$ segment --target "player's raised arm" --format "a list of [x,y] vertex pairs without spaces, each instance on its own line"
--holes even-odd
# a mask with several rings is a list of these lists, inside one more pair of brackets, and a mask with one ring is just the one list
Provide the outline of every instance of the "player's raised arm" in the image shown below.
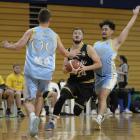
[[27,30],[21,38],[15,43],[10,43],[7,41],[3,41],[2,43],[2,47],[7,48],[5,49],[9,49],[18,50],[22,48],[26,45],[28,41],[31,36],[32,32],[32,29],[28,29],[30,30]]
[[132,17],[125,28],[123,30],[119,36],[113,40],[115,49],[117,49],[123,44],[127,37],[130,30],[134,24],[138,16],[140,10],[140,6],[137,6],[133,11],[133,16]]

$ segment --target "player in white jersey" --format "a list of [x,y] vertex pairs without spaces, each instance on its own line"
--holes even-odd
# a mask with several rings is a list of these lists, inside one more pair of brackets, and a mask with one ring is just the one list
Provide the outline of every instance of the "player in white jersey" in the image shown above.
[[127,37],[130,30],[134,24],[138,16],[140,8],[140,6],[137,6],[133,11],[133,15],[126,27],[123,30],[119,36],[113,39],[112,40],[112,36],[115,30],[115,25],[113,22],[109,21],[105,21],[100,24],[101,29],[102,33],[102,41],[99,41],[94,44],[94,48],[99,56],[101,60],[102,64],[102,67],[95,72],[95,79],[96,77],[95,84],[95,89],[98,96],[99,105],[98,106],[98,114],[96,120],[97,123],[99,128],[101,129],[101,124],[104,118],[104,114],[106,110],[106,100],[109,94],[114,87],[117,81],[117,74],[114,61],[117,55],[117,52],[121,45],[123,44]]
[[31,137],[32,136],[34,136],[38,134],[39,117],[43,104],[43,100],[42,93],[47,90],[47,86],[49,82],[52,78],[52,75],[55,69],[55,52],[57,47],[61,54],[62,55],[66,57],[72,57],[76,55],[76,51],[75,53],[74,51],[69,53],[64,47],[58,34],[57,34],[50,28],[49,28],[51,17],[51,13],[47,10],[49,9],[43,8],[39,13],[38,20],[39,18],[39,26],[31,29],[27,30],[21,39],[17,42],[13,44],[6,41],[3,42],[3,47],[9,49],[13,49],[15,50],[23,48],[25,45],[27,46],[26,51],[26,57],[24,70],[25,80],[25,86],[27,90],[25,106],[29,114],[30,118],[30,124],[29,129]]

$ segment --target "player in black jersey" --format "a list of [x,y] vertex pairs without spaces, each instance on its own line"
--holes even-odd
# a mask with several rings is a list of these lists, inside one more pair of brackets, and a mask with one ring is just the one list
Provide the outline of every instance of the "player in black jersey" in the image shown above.
[[[79,28],[75,28],[73,31],[73,44],[72,48],[69,49],[69,51],[74,50],[76,51],[78,55],[74,58],[72,59],[78,59],[82,64],[82,66],[78,71],[73,69],[67,81],[67,83],[61,91],[60,96],[60,97],[56,103],[54,109],[53,114],[49,122],[46,126],[46,130],[50,130],[54,129],[55,123],[57,117],[60,113],[63,105],[67,99],[75,99],[74,114],[78,116],[82,111],[85,107],[86,102],[92,97],[94,93],[93,90],[94,74],[94,70],[99,68],[101,67],[101,63],[99,58],[96,53],[92,47],[92,46],[84,44],[82,40],[83,40],[83,34],[84,36],[83,30]],[[64,61],[64,69],[63,67],[64,72],[67,72],[65,68],[65,64],[69,61],[68,58],[65,58]]]

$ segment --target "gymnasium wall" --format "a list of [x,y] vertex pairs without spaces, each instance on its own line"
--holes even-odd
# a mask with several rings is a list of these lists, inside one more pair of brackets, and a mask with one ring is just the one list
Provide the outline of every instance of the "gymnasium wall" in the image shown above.
[[[7,41],[13,42],[17,41],[22,35],[29,27],[29,4],[25,3],[16,3],[4,2],[0,2],[0,42],[4,40],[9,40]],[[0,47],[0,75],[1,75],[5,78],[12,70],[12,64],[18,63],[22,65],[23,67],[25,54],[25,49],[24,49],[21,51],[17,51],[17,52],[4,49]]]
[[[128,22],[132,15],[132,11],[131,10],[127,10],[98,8],[82,7],[68,6],[48,5],[48,7],[52,12],[53,17],[51,26],[60,36],[66,48],[67,48],[71,47],[72,43],[72,29],[75,27],[80,27],[84,29],[85,31],[85,37],[84,42],[85,42],[92,45],[95,42],[101,38],[100,33],[100,29],[98,25],[103,19],[108,19],[113,20],[116,24],[116,31],[115,36],[119,34],[123,28]],[[119,54],[124,55],[128,58],[129,68],[129,85],[136,88],[140,90],[140,60],[140,53],[139,55],[140,47],[140,16],[132,29],[127,39],[120,49]],[[57,81],[62,78],[66,78],[67,76],[62,73],[62,67],[63,57],[58,54],[57,52],[56,63],[56,71],[54,75],[54,80]],[[118,64],[118,61],[115,62]]]

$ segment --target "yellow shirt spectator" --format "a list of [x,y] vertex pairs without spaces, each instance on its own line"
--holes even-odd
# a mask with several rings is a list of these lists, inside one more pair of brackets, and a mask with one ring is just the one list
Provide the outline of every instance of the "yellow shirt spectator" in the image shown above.
[[0,85],[4,84],[5,83],[1,75],[0,76]]
[[6,84],[8,87],[13,89],[19,91],[23,90],[24,86],[24,77],[21,75],[23,74],[17,75],[13,73],[9,75],[8,75],[6,80]]

